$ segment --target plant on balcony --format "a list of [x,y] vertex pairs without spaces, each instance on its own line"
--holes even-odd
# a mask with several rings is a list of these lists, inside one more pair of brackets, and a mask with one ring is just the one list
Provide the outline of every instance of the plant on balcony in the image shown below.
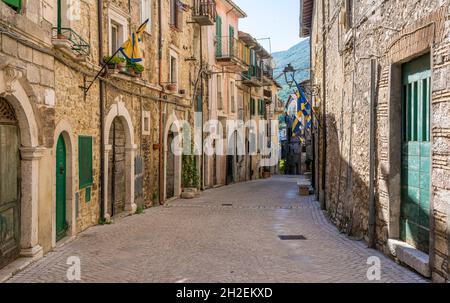
[[144,69],[144,66],[138,63],[128,61],[126,65],[127,72],[132,76],[140,76],[142,73]]
[[107,64],[108,68],[113,69],[124,67],[126,63],[125,64],[125,59],[122,58],[117,56],[112,57],[110,56],[105,56],[103,59],[104,63]]

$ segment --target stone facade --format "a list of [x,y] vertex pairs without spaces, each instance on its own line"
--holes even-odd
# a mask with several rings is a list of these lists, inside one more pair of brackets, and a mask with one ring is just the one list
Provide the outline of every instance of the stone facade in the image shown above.
[[[401,65],[427,54],[431,62],[431,150],[432,157],[431,172],[429,240],[430,244],[428,253],[432,279],[436,281],[449,280],[449,216],[449,193],[448,172],[450,168],[448,136],[448,90],[449,34],[448,20],[450,12],[448,1],[418,1],[308,1],[313,3],[311,38],[312,50],[312,82],[320,88],[321,110],[316,159],[316,182],[320,200],[333,222],[343,231],[354,237],[374,241],[375,246],[387,254],[397,256],[389,242],[400,239],[401,177],[401,97],[402,91],[401,74]],[[370,116],[372,95],[375,102],[374,137],[375,180],[374,184],[375,202],[375,238],[370,240],[369,210],[370,186]],[[375,82],[371,85],[372,74]]]

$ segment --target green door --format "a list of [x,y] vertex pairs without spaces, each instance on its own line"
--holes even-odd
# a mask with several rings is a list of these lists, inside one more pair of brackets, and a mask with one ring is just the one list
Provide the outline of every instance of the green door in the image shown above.
[[222,20],[220,16],[217,16],[216,19],[216,35],[217,39],[216,50],[216,57],[221,58],[222,56]]
[[402,66],[403,97],[402,116],[402,165],[401,192],[401,239],[422,251],[428,253],[429,247],[430,189],[430,81],[431,77],[430,62],[430,55],[425,55]]
[[20,187],[19,178],[20,166],[19,145],[20,145],[18,124],[13,109],[5,99],[0,98],[0,269],[18,257],[20,250]]
[[56,239],[57,241],[63,238],[66,234],[66,183],[66,148],[62,134],[58,140],[57,144],[56,153]]

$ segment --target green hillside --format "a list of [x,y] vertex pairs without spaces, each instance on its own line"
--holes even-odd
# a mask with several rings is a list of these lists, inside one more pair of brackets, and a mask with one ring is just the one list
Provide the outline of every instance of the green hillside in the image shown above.
[[310,42],[309,38],[300,42],[286,51],[272,53],[276,63],[274,74],[277,80],[283,88],[278,95],[285,103],[291,91],[286,83],[284,75],[282,74],[284,67],[290,63],[297,70],[295,78],[299,82],[308,79],[310,74],[309,70],[310,66]]

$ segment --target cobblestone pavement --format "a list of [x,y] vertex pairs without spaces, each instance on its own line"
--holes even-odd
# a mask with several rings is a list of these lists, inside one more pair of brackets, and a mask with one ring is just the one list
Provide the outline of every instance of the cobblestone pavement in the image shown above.
[[[284,177],[275,177],[271,179],[238,184],[203,192],[200,198],[192,200],[177,200],[165,206],[148,209],[144,214],[125,217],[111,225],[94,227],[82,233],[73,241],[49,253],[43,258],[12,278],[7,282],[66,282],[67,260],[69,256],[78,256],[81,260],[81,282],[368,282],[366,277],[368,256],[378,256],[381,260],[382,282],[426,282],[421,277],[390,260],[378,251],[367,249],[364,243],[351,240],[339,233],[333,225],[329,223],[312,197],[301,198],[296,192],[296,178]],[[277,235],[294,235],[303,234],[307,240],[293,241],[281,241]]]

